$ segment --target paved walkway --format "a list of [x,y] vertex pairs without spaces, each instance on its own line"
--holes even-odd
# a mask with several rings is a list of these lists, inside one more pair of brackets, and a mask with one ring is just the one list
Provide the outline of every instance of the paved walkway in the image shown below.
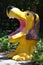
[[16,61],[9,59],[5,58],[4,55],[0,54],[0,65],[32,65],[28,63],[30,62],[28,61]]

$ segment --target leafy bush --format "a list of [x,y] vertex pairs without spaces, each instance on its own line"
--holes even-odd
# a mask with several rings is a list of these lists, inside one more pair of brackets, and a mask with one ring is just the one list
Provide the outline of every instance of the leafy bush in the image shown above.
[[1,38],[0,39],[0,52],[5,51],[12,51],[17,48],[18,44],[18,42],[12,43],[11,44],[8,40],[8,36],[7,35]]
[[37,43],[35,51],[33,54],[33,59],[37,64],[42,65],[43,65],[43,39],[39,39],[41,40]]
[[0,41],[0,51],[3,51],[11,49],[10,48],[10,43],[8,41],[8,36],[5,36],[1,38]]

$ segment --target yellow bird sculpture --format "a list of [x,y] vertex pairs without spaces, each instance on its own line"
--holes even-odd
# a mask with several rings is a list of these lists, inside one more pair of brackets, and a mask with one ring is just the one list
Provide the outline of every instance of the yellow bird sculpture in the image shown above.
[[[10,41],[13,45],[13,42],[19,42],[19,44],[15,51],[12,52],[6,55],[8,58],[11,58],[15,60],[31,60],[32,58],[33,50],[35,46],[39,39],[38,35],[39,29],[39,18],[38,14],[35,13],[31,11],[21,11],[21,10],[17,8],[12,6],[8,6],[8,9],[7,7],[6,13],[9,18],[14,18],[12,19],[17,18],[15,19],[19,20],[20,24],[20,26],[16,31],[11,33],[9,36],[9,43]],[[15,22],[15,21],[14,20],[14,22]]]

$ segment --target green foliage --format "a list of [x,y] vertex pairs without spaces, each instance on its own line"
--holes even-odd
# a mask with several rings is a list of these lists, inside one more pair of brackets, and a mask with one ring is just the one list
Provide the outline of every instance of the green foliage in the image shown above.
[[7,35],[1,38],[0,39],[0,50],[1,52],[4,51],[2,52],[7,51],[12,51],[17,48],[18,44],[18,42],[12,43],[11,44],[8,40],[8,36]]
[[1,38],[0,41],[0,50],[5,51],[5,50],[9,50],[10,48],[10,43],[8,42],[8,38],[9,37],[5,36]]
[[41,40],[37,43],[36,48],[33,54],[33,60],[40,65],[43,65],[43,39],[39,39]]
[[39,0],[34,0],[33,3],[33,5],[38,5],[39,4]]

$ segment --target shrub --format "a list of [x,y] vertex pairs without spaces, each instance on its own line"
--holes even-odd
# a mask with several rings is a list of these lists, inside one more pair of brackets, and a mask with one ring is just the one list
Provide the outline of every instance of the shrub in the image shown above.
[[41,40],[37,43],[36,48],[33,54],[33,59],[37,64],[42,65],[43,65],[43,39],[39,39]]
[[12,51],[17,48],[18,44],[18,42],[12,43],[11,44],[8,40],[8,36],[7,35],[1,38],[0,39],[0,52],[5,51]]

